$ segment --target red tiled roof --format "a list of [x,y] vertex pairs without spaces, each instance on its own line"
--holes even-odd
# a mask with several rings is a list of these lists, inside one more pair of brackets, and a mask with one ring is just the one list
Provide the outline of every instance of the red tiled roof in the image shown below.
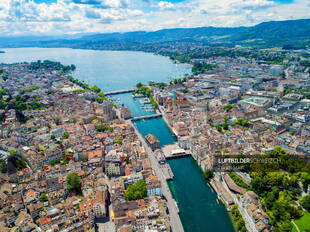
[[43,225],[44,225],[50,222],[51,222],[51,218],[50,217],[46,217],[44,216],[39,219],[42,226]]
[[96,150],[93,150],[88,152],[88,159],[97,158],[101,158],[102,156],[102,150],[100,149]]

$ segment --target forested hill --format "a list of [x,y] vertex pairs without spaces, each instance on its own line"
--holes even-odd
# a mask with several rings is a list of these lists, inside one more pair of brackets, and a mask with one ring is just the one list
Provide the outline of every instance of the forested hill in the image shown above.
[[134,44],[148,44],[174,42],[200,42],[210,44],[220,44],[228,46],[233,46],[238,45],[265,48],[272,47],[301,48],[310,47],[310,19],[303,19],[299,20],[275,21],[261,23],[257,25],[249,27],[236,27],[232,28],[226,27],[210,27],[188,28],[165,29],[152,32],[141,31],[122,33],[109,33],[89,35],[71,39],[66,38],[60,39],[51,39],[51,37],[41,38],[43,37],[28,37],[26,41],[21,37],[15,37],[14,39],[0,38],[0,47],[42,46],[51,47],[64,47],[102,48],[102,44],[117,43],[121,44],[125,48]]
[[125,33],[99,34],[82,37],[82,40],[95,42],[102,41],[108,41],[149,43],[153,43],[177,41],[187,41],[213,43],[217,43],[221,42],[228,45],[230,44],[255,45],[268,47],[288,45],[297,45],[295,44],[305,45],[310,43],[310,19],[303,19],[301,20],[277,21],[266,22],[250,27],[237,27],[233,28],[225,27],[211,27],[189,28],[166,29],[153,32],[146,32],[142,31]]

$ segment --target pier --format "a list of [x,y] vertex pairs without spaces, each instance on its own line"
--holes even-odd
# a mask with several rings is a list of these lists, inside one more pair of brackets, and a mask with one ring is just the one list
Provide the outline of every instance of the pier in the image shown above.
[[157,113],[157,114],[148,115],[135,117],[132,118],[132,121],[135,121],[144,119],[148,119],[160,117],[163,115],[161,113]]
[[105,92],[104,93],[105,96],[110,95],[112,95],[124,93],[134,92],[136,89],[134,88],[130,89],[117,90],[113,91]]
[[164,178],[167,180],[172,180],[174,177],[173,173],[169,165],[170,164],[165,163],[165,164],[159,166],[161,169],[163,173]]
[[190,156],[190,152],[180,148],[177,143],[172,144],[168,145],[167,145],[162,148],[166,160],[177,158],[185,157]]

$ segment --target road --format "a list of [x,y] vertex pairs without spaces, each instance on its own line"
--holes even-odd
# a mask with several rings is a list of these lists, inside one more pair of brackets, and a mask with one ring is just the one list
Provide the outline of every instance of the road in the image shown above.
[[292,219],[292,222],[298,232],[300,232],[300,231],[298,227]]
[[142,143],[147,152],[148,153],[152,168],[156,175],[159,179],[161,183],[163,195],[166,197],[167,201],[167,206],[169,210],[170,220],[170,224],[173,232],[184,232],[184,230],[179,216],[178,211],[175,200],[173,199],[172,195],[165,178],[161,169],[157,161],[153,152],[146,143],[144,139],[137,129],[130,120],[127,120],[133,127],[135,130],[138,137]]
[[[109,216],[109,221],[103,223],[101,222],[96,223],[98,227],[98,232],[114,232],[115,230],[115,225],[113,221],[112,220],[110,213],[112,210],[112,204],[110,204],[108,208],[109,212],[107,212]],[[105,175],[105,179],[110,190],[110,181],[108,177],[106,176]]]

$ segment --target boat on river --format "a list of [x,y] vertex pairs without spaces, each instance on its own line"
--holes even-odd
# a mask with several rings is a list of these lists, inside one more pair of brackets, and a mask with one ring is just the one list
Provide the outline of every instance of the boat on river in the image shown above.
[[132,97],[135,98],[139,98],[144,97],[144,95],[142,94],[135,93],[137,94],[132,94]]
[[147,98],[144,98],[140,100],[140,104],[149,104],[150,102],[151,101]]

